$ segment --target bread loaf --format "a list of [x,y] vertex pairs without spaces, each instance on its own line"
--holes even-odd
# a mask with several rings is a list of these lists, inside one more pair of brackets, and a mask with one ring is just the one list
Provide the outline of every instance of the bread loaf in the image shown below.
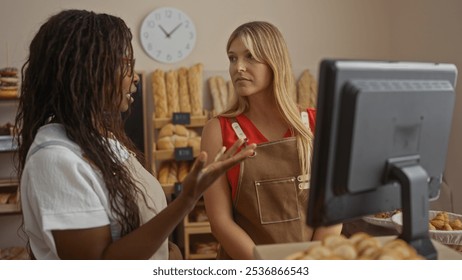
[[169,161],[163,161],[160,165],[160,166],[158,174],[158,179],[160,183],[160,184],[164,185],[167,184],[169,171],[170,165]]
[[189,68],[188,73],[188,81],[190,97],[191,109],[191,116],[203,116],[202,95],[202,87],[203,65],[199,63]]
[[304,70],[301,75],[298,81],[297,86],[297,103],[303,108],[316,108],[317,90],[317,84],[315,79],[308,70]]
[[164,76],[164,72],[160,69],[156,69],[152,75],[152,86],[155,116],[157,118],[164,118],[168,117],[168,107],[165,82]]
[[219,94],[221,99],[222,107],[222,111],[219,112],[221,112],[228,107],[228,92],[226,83],[223,77],[221,76],[217,76],[216,79],[217,85],[219,90]]
[[178,69],[178,84],[179,104],[180,112],[187,113],[191,113],[190,97],[188,87],[188,72],[187,68],[183,67],[182,67]]
[[184,178],[186,177],[189,172],[190,168],[190,163],[187,161],[180,161],[178,167],[178,180],[179,182],[183,182]]
[[0,204],[7,204],[9,198],[11,194],[9,193],[0,193]]
[[233,84],[231,80],[229,80],[225,83],[227,83],[228,99],[227,103],[228,105],[229,106],[233,106],[231,105],[235,102],[236,98],[234,90],[234,88]]
[[213,107],[216,113],[219,113],[223,111],[223,102],[220,95],[220,91],[218,87],[217,78],[216,76],[213,76],[208,79],[208,81],[209,89],[211,94],[213,103]]
[[177,172],[178,166],[176,162],[174,161],[170,161],[170,165],[168,177],[167,182],[167,184],[173,184],[177,182],[178,181],[177,176]]
[[168,118],[172,117],[173,113],[178,112],[180,112],[179,102],[178,83],[178,75],[176,71],[174,70],[170,70],[165,74],[166,86],[167,103],[168,107]]

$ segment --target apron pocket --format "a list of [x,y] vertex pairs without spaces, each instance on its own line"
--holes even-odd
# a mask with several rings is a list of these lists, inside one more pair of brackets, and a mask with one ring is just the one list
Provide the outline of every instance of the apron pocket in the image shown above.
[[259,181],[255,181],[255,185],[260,218],[261,223],[265,224],[285,222],[300,219],[300,215],[297,194],[297,186],[295,177],[291,177],[287,178],[282,178]]

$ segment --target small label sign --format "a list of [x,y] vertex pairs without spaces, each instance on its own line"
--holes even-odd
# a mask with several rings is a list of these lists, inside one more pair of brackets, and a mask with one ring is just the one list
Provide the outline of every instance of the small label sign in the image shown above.
[[189,125],[191,122],[190,113],[173,113],[172,119],[172,123],[174,124],[178,124]]
[[179,148],[175,148],[174,152],[174,156],[176,161],[189,160],[193,160],[194,158],[193,151],[192,147],[183,147]]

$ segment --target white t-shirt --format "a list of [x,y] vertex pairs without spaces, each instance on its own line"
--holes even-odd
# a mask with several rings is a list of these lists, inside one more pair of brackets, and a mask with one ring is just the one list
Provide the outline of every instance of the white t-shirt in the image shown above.
[[[99,227],[110,224],[113,241],[120,238],[120,227],[114,218],[110,209],[107,190],[99,171],[93,169],[89,162],[83,159],[81,150],[77,144],[68,139],[63,126],[59,124],[48,124],[40,128],[29,151],[28,156],[21,180],[21,199],[25,230],[29,237],[32,250],[37,259],[59,259],[51,230],[80,229]],[[128,159],[129,153],[115,140],[112,144],[112,148],[123,161]],[[168,259],[168,248],[166,240],[161,248],[154,254],[153,259]],[[156,214],[166,206],[165,196],[158,198],[162,201],[156,205],[162,209],[156,209]],[[160,184],[152,187],[161,189]]]

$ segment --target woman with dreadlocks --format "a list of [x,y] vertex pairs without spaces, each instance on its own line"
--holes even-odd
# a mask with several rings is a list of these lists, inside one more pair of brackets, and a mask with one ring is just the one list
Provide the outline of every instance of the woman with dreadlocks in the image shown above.
[[136,158],[134,146],[124,133],[121,112],[128,110],[139,79],[133,70],[134,64],[131,33],[124,21],[117,17],[80,10],[65,10],[51,17],[43,24],[30,44],[30,54],[22,69],[22,84],[20,102],[15,126],[18,131],[18,167],[25,230],[33,256],[40,259],[168,259],[168,236],[195,204],[207,187],[232,166],[254,153],[255,145],[236,153],[243,141],[238,142],[204,169],[207,153],[201,152],[190,173],[183,182],[183,190],[178,197],[167,206],[164,193],[158,181],[142,167]]

